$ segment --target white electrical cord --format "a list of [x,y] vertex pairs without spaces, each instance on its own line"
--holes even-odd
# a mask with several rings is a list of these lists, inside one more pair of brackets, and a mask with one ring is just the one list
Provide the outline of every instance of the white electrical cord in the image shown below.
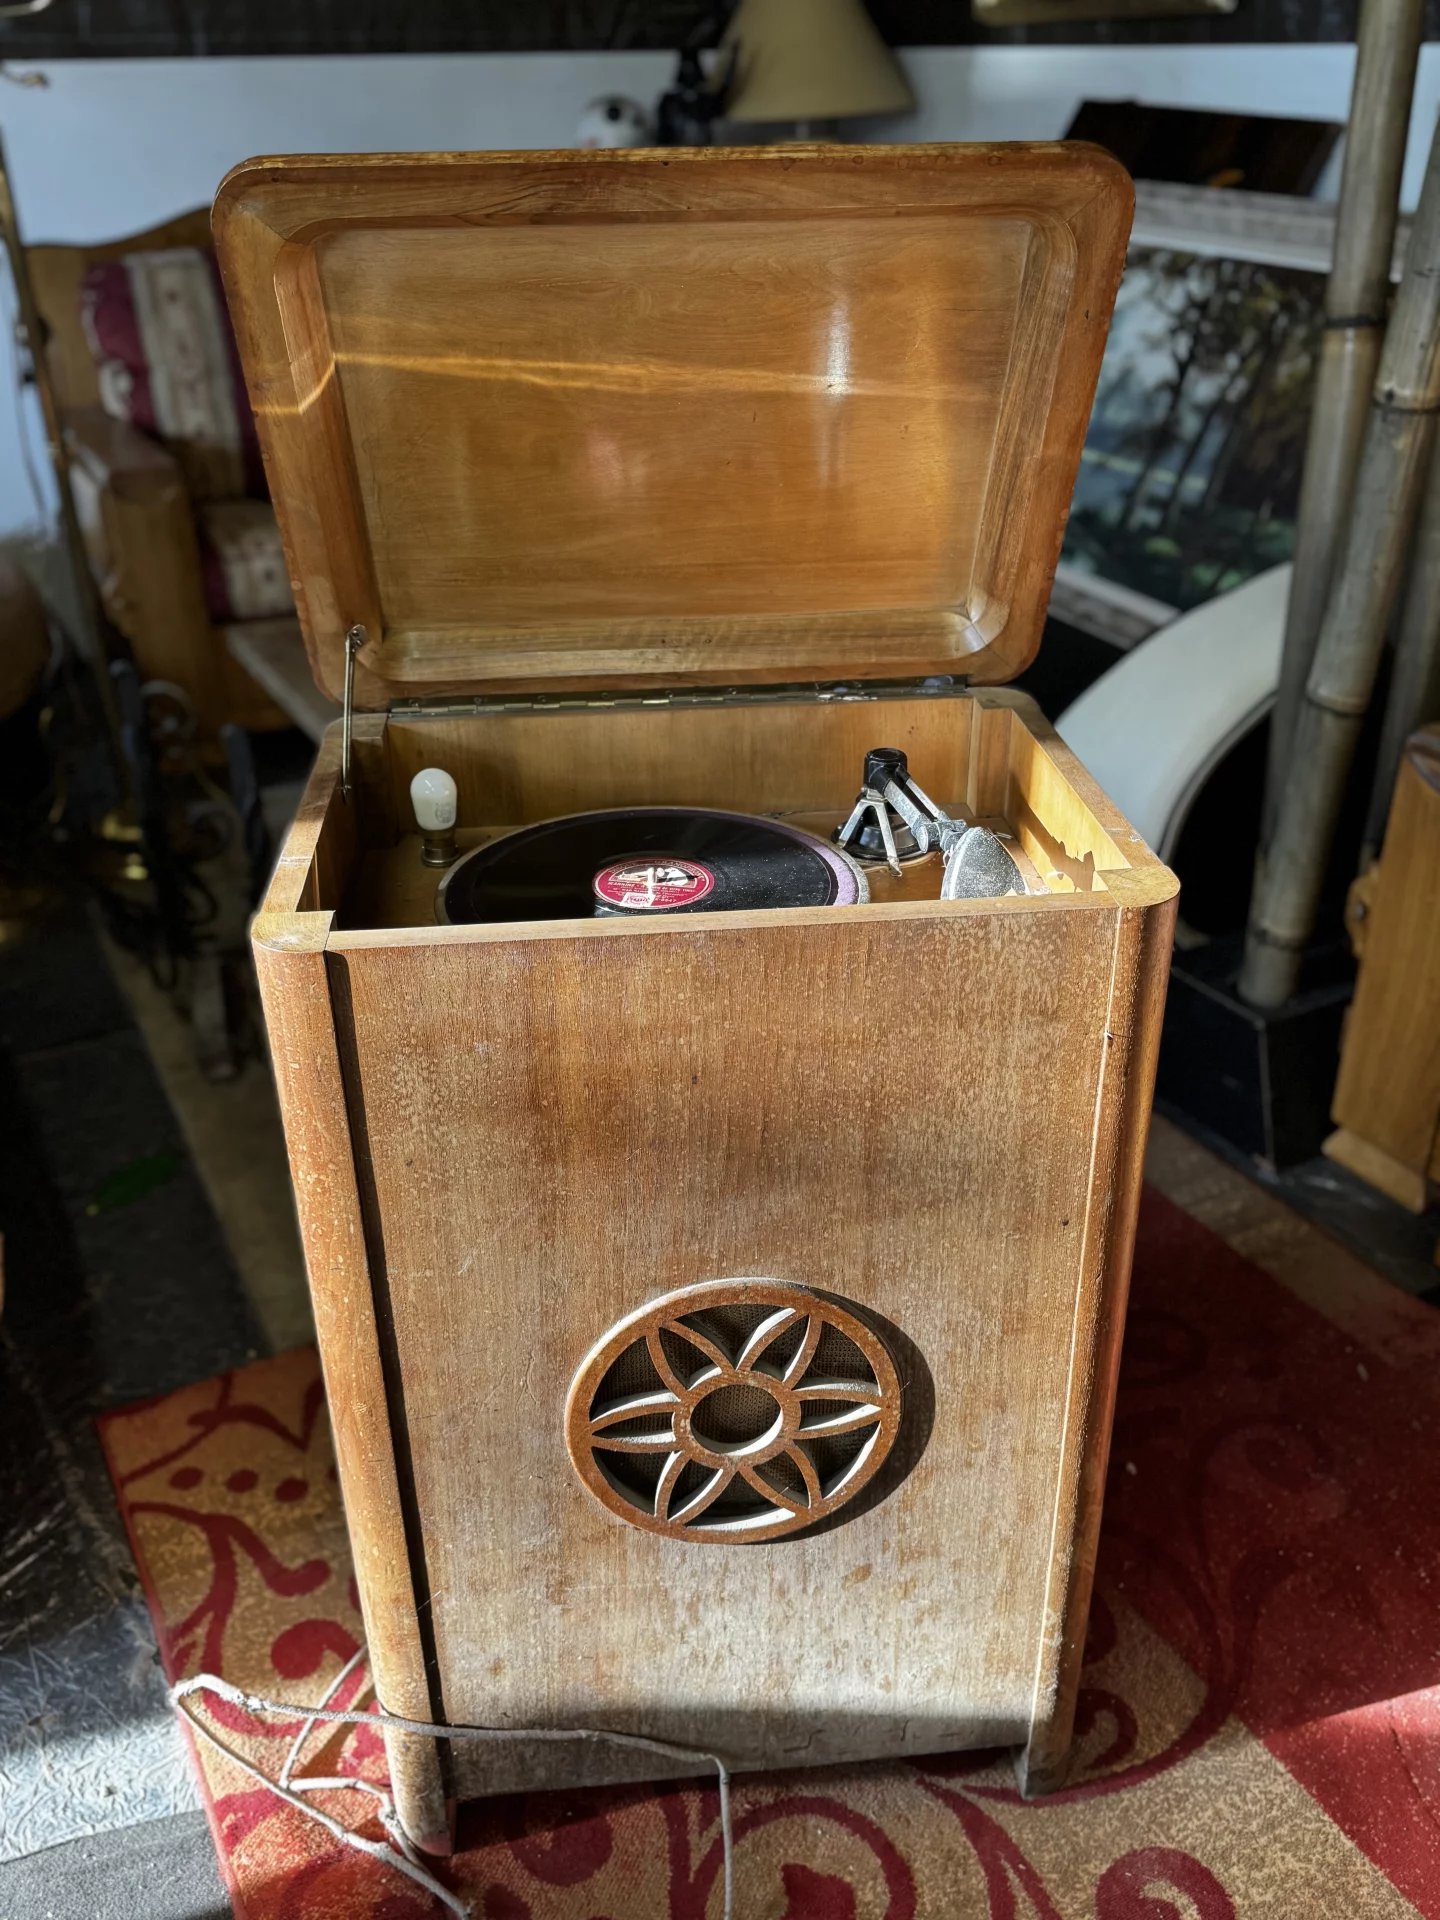
[[[286,1804],[321,1825],[338,1841],[396,1870],[426,1890],[461,1920],[469,1920],[472,1910],[468,1903],[443,1885],[423,1863],[402,1827],[389,1790],[373,1782],[350,1776],[294,1777],[303,1748],[317,1724],[378,1726],[442,1739],[473,1738],[520,1742],[591,1741],[619,1745],[675,1759],[702,1761],[715,1768],[718,1782],[723,1864],[723,1920],[733,1920],[733,1843],[729,1769],[717,1754],[639,1735],[584,1728],[517,1729],[426,1723],[391,1714],[377,1706],[375,1711],[337,1710],[327,1704],[366,1655],[363,1646],[333,1679],[317,1707],[277,1701],[245,1691],[214,1675],[200,1674],[176,1683],[167,1695],[171,1705],[202,1739]],[[287,1753],[278,1778],[272,1778],[217,1734],[189,1703],[195,1694],[209,1694],[254,1715],[277,1714],[302,1717],[303,1723]],[[390,1841],[369,1840],[305,1799],[309,1793],[344,1789],[362,1791],[379,1801],[379,1817]]]

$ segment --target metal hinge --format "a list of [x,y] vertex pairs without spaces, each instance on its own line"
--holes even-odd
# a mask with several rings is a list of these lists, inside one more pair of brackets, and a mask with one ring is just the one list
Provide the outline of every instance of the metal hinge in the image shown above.
[[[749,687],[697,688],[606,693],[566,693],[519,695],[444,696],[394,701],[390,710],[393,717],[416,718],[484,714],[589,711],[654,708],[731,707],[809,702],[826,704],[923,697],[946,698],[969,691],[965,676],[938,675],[912,680],[817,683],[805,682]],[[344,739],[348,740],[350,657],[347,635],[347,718]]]

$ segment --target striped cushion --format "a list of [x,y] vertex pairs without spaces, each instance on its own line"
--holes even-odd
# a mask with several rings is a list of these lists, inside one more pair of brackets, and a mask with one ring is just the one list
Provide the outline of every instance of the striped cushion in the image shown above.
[[82,284],[81,319],[98,371],[102,404],[109,415],[149,431],[175,454],[196,499],[264,498],[265,487],[255,430],[214,257],[195,248],[141,251],[90,268]]
[[213,620],[218,624],[276,617],[293,611],[293,599],[274,509],[266,501],[236,499],[200,502],[197,517],[207,606]]

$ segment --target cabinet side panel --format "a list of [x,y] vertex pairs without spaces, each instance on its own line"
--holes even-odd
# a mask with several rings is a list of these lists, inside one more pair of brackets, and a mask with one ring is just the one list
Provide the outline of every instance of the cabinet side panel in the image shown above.
[[[420,1721],[434,1718],[418,1626],[415,1597],[402,1519],[391,1430],[323,949],[329,915],[263,916],[254,925],[253,947],[291,1168],[340,1479],[377,1695],[388,1710]],[[397,1807],[408,1832],[430,1851],[448,1851],[448,1822],[437,1749],[432,1740],[395,1734],[387,1740]]]
[[1175,898],[1155,906],[1126,908],[1114,921],[1114,968],[1104,1039],[1105,1052],[1094,1115],[1094,1153],[1057,1495],[1049,1587],[1036,1678],[1034,1721],[1019,1773],[1026,1793],[1042,1793],[1064,1784],[1094,1575],[1144,1161],[1176,911]]
[[[383,1260],[446,1707],[453,1718],[504,1726],[608,1726],[726,1752],[744,1765],[768,1767],[1021,1741],[1029,1733],[1049,1571],[1118,915],[1101,909],[1023,913],[720,928],[699,923],[618,940],[587,935],[333,953],[337,1031]],[[622,1317],[673,1287],[737,1276],[764,1276],[834,1294],[891,1329],[911,1415],[894,1473],[821,1530],[741,1545],[663,1537],[617,1520],[582,1487],[565,1450],[565,1393],[590,1346]],[[484,1788],[625,1774],[612,1753],[512,1746],[465,1764]]]

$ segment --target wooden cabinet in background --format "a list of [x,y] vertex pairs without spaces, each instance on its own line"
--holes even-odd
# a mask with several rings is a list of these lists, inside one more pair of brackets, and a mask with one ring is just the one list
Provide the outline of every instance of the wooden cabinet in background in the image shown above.
[[1413,1212],[1424,1211],[1432,1183],[1440,1179],[1440,725],[1413,734],[1402,758],[1380,861],[1352,890],[1349,920],[1361,967],[1346,1025],[1332,1114],[1338,1129],[1325,1144],[1326,1154]]

